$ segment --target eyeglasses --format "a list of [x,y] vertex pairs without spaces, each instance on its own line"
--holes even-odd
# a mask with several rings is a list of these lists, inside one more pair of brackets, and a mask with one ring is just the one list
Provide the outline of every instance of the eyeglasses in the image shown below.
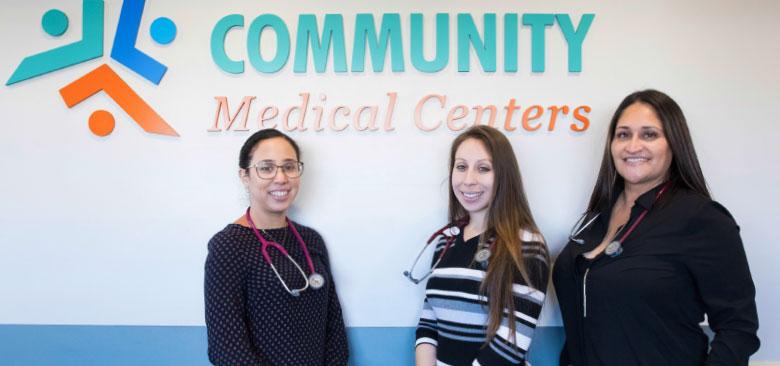
[[301,162],[290,161],[279,165],[269,161],[261,161],[249,167],[254,167],[259,177],[263,179],[273,179],[277,174],[277,168],[281,168],[282,172],[289,178],[296,178],[302,175],[304,164]]

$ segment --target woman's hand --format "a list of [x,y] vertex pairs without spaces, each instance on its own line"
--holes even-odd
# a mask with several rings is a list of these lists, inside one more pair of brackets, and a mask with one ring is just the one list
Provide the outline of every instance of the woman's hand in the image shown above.
[[421,343],[416,347],[415,352],[415,366],[436,366],[436,347],[431,344],[427,343]]

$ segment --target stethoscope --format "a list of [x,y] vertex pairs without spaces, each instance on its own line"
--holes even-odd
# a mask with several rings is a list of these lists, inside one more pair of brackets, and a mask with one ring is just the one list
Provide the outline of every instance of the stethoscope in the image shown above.
[[[250,208],[247,208],[246,214],[246,218],[255,235],[261,243],[261,251],[265,261],[271,268],[287,292],[296,297],[303,291],[310,287],[316,290],[322,288],[325,283],[324,277],[320,274],[316,272],[313,262],[306,245],[301,236],[289,219],[285,218],[288,227],[294,235],[300,246],[305,256],[311,275],[307,277],[303,269],[277,241],[268,241],[260,234],[253,221],[250,214]],[[273,247],[285,256],[297,269],[303,278],[305,285],[297,289],[290,289],[279,273],[272,261],[268,253],[268,246]],[[263,233],[267,234],[263,229]]]
[[[619,239],[614,240],[608,244],[604,251],[605,254],[613,258],[618,256],[623,253],[623,248],[622,244],[626,239],[642,221],[648,213],[649,209],[645,208],[630,227],[623,233]],[[584,213],[574,226],[569,236],[569,240],[574,242],[579,245],[585,245],[585,240],[581,238],[577,238],[577,236],[594,222],[601,214],[597,213],[585,223],[583,224],[587,217],[588,213]],[[668,189],[672,183],[667,182],[656,195],[653,203],[657,202]]]
[[[403,275],[416,285],[430,276],[437,267],[462,230],[462,229],[468,222],[468,218],[454,223],[449,223],[432,234],[416,257],[411,267],[408,271],[404,271]],[[444,238],[445,242],[444,246],[437,259],[426,273],[419,278],[415,278],[413,274],[416,267],[420,259],[428,246],[440,237]],[[479,247],[474,257],[474,261],[480,264],[483,269],[487,268],[488,262],[491,255],[491,251],[494,240],[490,240],[486,243],[480,242]]]

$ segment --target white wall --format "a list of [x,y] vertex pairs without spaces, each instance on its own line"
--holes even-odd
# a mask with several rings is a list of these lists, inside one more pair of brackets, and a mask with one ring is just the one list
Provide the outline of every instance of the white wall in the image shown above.
[[[137,46],[170,67],[160,86],[155,86],[108,58],[121,2],[107,1],[104,58],[0,89],[0,108],[5,115],[0,147],[0,323],[33,324],[203,324],[202,271],[208,238],[242,213],[248,201],[236,176],[237,153],[248,132],[209,133],[216,107],[213,96],[227,96],[234,105],[245,95],[257,96],[260,104],[290,105],[299,101],[298,93],[328,94],[328,105],[384,104],[386,92],[398,92],[394,132],[294,132],[303,149],[306,172],[292,218],[318,229],[327,240],[349,326],[410,326],[415,323],[422,292],[401,276],[428,235],[446,219],[446,150],[457,133],[442,129],[425,133],[415,128],[412,118],[416,100],[431,92],[448,95],[448,105],[504,104],[512,97],[521,105],[591,105],[591,127],[581,135],[564,130],[508,133],[517,154],[534,214],[555,254],[559,251],[571,225],[585,204],[595,178],[608,120],[621,97],[640,88],[658,88],[676,99],[686,113],[703,168],[714,196],[730,210],[740,225],[756,287],[763,345],[755,359],[780,359],[780,354],[768,346],[780,341],[780,319],[770,310],[780,306],[774,223],[780,203],[775,136],[780,130],[774,122],[780,82],[776,21],[780,15],[780,4],[772,1],[711,2],[707,1],[675,1],[569,2],[565,1],[491,2],[450,1],[445,3],[337,1],[312,7],[309,2],[196,2],[183,8],[181,2],[149,0]],[[211,27],[225,14],[240,13],[249,21],[263,12],[283,17],[293,34],[299,13],[343,13],[349,56],[355,13],[401,13],[405,40],[406,72],[372,73],[293,74],[291,59],[281,73],[262,76],[246,62],[246,73],[236,76],[220,71],[209,56]],[[547,70],[541,74],[530,73],[529,29],[520,29],[520,71],[512,74],[501,71],[490,73],[479,72],[472,57],[472,73],[456,72],[455,15],[470,12],[480,23],[483,12],[497,13],[501,41],[503,13],[569,13],[576,21],[583,12],[597,14],[583,49],[583,72],[567,73],[565,42],[556,27],[547,31]],[[0,14],[1,76],[7,79],[23,57],[79,39],[81,1],[10,2]],[[147,135],[102,93],[69,110],[56,91],[106,61],[180,133],[180,139]],[[429,36],[435,12],[451,13],[451,54],[448,69],[432,75],[415,71],[408,59],[408,13],[424,12]],[[49,37],[39,28],[42,13],[56,7],[69,15],[71,28],[61,40]],[[169,46],[159,46],[149,39],[148,26],[157,16],[168,16],[178,24],[178,38]],[[108,109],[117,118],[117,128],[106,139],[93,136],[87,128],[87,117],[96,109]],[[554,302],[545,308],[544,325],[561,324]],[[243,34],[228,41],[229,52],[243,56]],[[251,122],[260,108],[254,107]]]

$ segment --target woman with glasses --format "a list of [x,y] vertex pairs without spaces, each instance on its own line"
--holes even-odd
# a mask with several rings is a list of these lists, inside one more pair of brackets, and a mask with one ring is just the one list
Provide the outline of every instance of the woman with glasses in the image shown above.
[[209,361],[216,365],[346,365],[348,356],[347,340],[339,301],[329,266],[328,254],[322,238],[315,230],[292,221],[286,216],[298,192],[303,169],[298,146],[291,138],[274,129],[264,129],[250,136],[244,144],[239,154],[239,178],[249,194],[250,206],[238,219],[213,236],[208,245],[209,252],[205,265],[205,303]]
[[[759,348],[755,290],[737,225],[727,210],[711,198],[695,152],[684,115],[678,104],[667,95],[656,90],[645,90],[628,95],[618,107],[610,123],[600,171],[585,214],[573,230],[568,243],[556,260],[553,279],[560,305],[567,342],[561,356],[561,365],[588,366],[691,366],[712,365],[747,366],[749,356]],[[706,315],[714,336],[711,343],[700,326]]]
[[[524,363],[545,297],[549,274],[547,249],[531,214],[524,192],[517,161],[508,139],[496,129],[488,126],[477,126],[469,129],[455,139],[450,150],[449,225],[435,234],[440,237],[435,250],[431,272],[428,276],[425,299],[416,334],[416,365],[515,365]],[[405,274],[415,283],[424,277],[415,277],[413,268]]]

